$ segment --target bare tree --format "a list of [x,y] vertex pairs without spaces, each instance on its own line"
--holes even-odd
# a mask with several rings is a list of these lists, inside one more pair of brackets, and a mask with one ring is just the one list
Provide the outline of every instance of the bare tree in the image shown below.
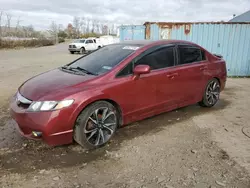
[[10,34],[11,30],[11,23],[12,15],[8,13],[6,13],[6,26],[8,29],[7,33]]
[[28,25],[30,26],[26,26],[27,36],[29,37],[33,37],[34,33],[34,29],[33,25]]
[[0,11],[0,40],[2,36],[2,17],[4,12],[2,11]]
[[101,34],[104,34],[104,28],[103,30],[104,26],[103,21],[102,23],[101,21],[99,26],[101,31]]
[[64,28],[63,24],[59,24],[58,27],[58,31],[63,30],[64,30]]
[[19,33],[21,33],[19,31],[21,30],[19,29],[21,20],[20,19],[20,15],[17,20],[16,26],[15,29],[15,35],[16,37],[20,37]]
[[90,19],[88,17],[86,22],[87,24],[86,29],[86,33],[89,33],[90,31]]
[[58,26],[55,21],[52,21],[52,22],[49,28],[48,32],[52,35],[55,40],[56,45],[58,42]]
[[73,35],[73,25],[70,23],[68,23],[66,30],[67,34],[69,38],[72,38],[73,37],[72,33]]
[[95,33],[99,33],[99,20],[98,19],[94,19],[93,22],[94,22],[93,27],[94,25],[94,31]]
[[80,34],[80,17],[75,16],[73,20],[73,26],[75,30],[77,38],[79,38]]
[[111,34],[115,34],[115,25],[116,24],[112,23],[112,27]]
[[85,33],[85,25],[86,25],[85,21],[85,17],[82,17],[80,20],[80,31],[81,33]]
[[87,24],[86,21],[86,17],[82,17],[81,22],[82,22],[81,26],[82,24],[81,31],[82,33],[86,33],[86,28]]
[[95,31],[95,21],[96,20],[92,19],[91,30],[92,33],[96,32]]
[[101,21],[99,20],[97,20],[96,25],[96,31],[99,35],[101,32]]

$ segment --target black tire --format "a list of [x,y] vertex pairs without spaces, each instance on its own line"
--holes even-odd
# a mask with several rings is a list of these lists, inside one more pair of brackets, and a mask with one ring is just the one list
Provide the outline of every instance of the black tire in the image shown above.
[[102,48],[100,47],[102,46],[98,46],[98,49]]
[[86,51],[84,47],[83,46],[80,50],[80,54],[85,54]]
[[74,54],[74,51],[70,51],[71,54]]
[[[80,114],[77,119],[74,129],[74,140],[83,147],[86,148],[91,149],[95,149],[105,145],[112,138],[116,131],[119,123],[119,114],[116,108],[110,103],[106,101],[98,101],[94,103],[85,108]],[[108,109],[105,114],[104,109],[105,111],[105,109]],[[104,120],[102,119],[106,117],[107,116],[108,117]],[[96,123],[99,122],[101,123]]]
[[214,78],[212,79],[208,82],[208,83],[204,92],[202,101],[199,102],[199,105],[203,107],[211,107],[213,106],[218,102],[220,93],[220,85],[219,81],[215,78]]

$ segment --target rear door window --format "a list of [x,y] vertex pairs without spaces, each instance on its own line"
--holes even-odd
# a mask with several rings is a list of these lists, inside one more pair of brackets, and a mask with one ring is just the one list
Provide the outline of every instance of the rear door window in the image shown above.
[[205,57],[200,48],[193,46],[184,45],[180,45],[178,48],[179,54],[179,65],[194,63],[195,62],[199,62],[205,60]]

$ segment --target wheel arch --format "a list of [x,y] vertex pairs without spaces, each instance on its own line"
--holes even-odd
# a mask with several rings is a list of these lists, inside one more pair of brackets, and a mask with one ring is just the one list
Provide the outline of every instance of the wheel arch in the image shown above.
[[77,112],[77,114],[75,119],[75,123],[76,123],[77,119],[84,109],[85,109],[89,106],[96,102],[101,101],[105,101],[111,103],[116,109],[119,114],[118,113],[119,117],[118,121],[118,126],[119,128],[122,124],[123,126],[123,113],[121,108],[119,104],[115,101],[111,99],[107,98],[102,98],[98,99],[89,101],[82,106],[80,106]]
[[223,88],[220,87],[222,87],[222,83],[220,79],[220,78],[215,76],[215,77],[212,78],[215,79],[219,82],[220,90],[221,92]]
[[221,82],[219,78],[220,77],[214,77],[215,80],[216,78],[219,83],[221,86]]

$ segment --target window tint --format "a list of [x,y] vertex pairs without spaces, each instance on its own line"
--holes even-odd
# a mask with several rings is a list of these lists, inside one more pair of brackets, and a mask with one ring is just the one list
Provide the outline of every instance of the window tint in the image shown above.
[[84,43],[86,41],[84,40],[80,40],[80,43]]
[[180,59],[179,64],[187,64],[195,62],[198,62],[203,60],[202,54],[200,49],[195,47],[189,46],[179,46],[179,51]]
[[137,66],[142,64],[149,65],[151,68],[151,70],[157,69],[174,66],[175,61],[174,52],[174,47],[165,47],[167,48],[162,48],[158,50],[146,55],[134,63],[134,66],[133,65],[133,63],[130,63],[119,72],[121,73],[118,73],[117,77],[120,77],[132,74],[133,72],[133,67]]
[[133,70],[133,63],[130,63],[118,73],[117,77],[121,77],[126,76],[132,74]]
[[206,60],[206,55],[204,50],[201,50],[202,60]]
[[135,67],[137,65],[144,64],[149,65],[151,68],[151,70],[174,66],[174,48],[172,47],[166,47],[153,52],[147,55],[146,55],[140,59],[140,60],[135,63]]
[[86,43],[88,44],[89,43],[93,43],[93,41],[91,40],[87,40]]
[[127,46],[120,44],[112,44],[99,49],[99,50],[93,52],[88,55],[84,56],[68,66],[72,68],[74,68],[79,67],[83,69],[85,69],[91,72],[99,75],[107,72],[111,70],[117,65],[124,59],[128,56],[134,52],[134,50],[132,49],[124,48]]

